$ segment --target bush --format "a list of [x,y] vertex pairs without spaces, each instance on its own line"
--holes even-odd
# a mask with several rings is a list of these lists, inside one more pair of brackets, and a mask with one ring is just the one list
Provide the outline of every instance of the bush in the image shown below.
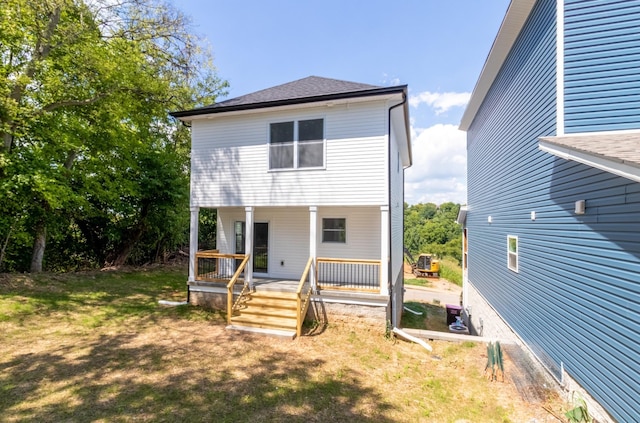
[[446,279],[451,282],[459,286],[462,286],[462,269],[459,265],[456,258],[449,257],[445,257],[440,260],[440,277]]

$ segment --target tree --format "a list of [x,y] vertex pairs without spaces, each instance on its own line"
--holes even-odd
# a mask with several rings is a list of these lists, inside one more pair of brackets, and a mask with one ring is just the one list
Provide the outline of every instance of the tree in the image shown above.
[[[30,271],[41,271],[47,238],[63,239],[62,232],[82,235],[76,248],[111,263],[122,264],[152,225],[172,215],[175,206],[186,208],[187,188],[188,132],[168,116],[168,111],[210,103],[228,86],[216,74],[209,54],[200,47],[200,40],[190,33],[188,20],[181,13],[164,3],[154,0],[91,0],[8,0],[0,6],[0,162],[0,187],[1,205],[0,234],[3,240],[1,260],[7,256],[11,238],[16,242],[14,250],[25,251],[23,231],[29,233],[33,243]],[[47,230],[55,227],[55,235]]]
[[405,246],[412,254],[427,253],[435,254],[440,257],[449,256],[461,261],[461,227],[455,222],[460,206],[459,204],[448,202],[437,206],[432,203],[405,206],[405,223],[404,238]]

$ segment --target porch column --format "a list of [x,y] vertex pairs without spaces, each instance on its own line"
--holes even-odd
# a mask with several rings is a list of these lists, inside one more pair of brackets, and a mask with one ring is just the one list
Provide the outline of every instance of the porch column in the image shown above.
[[389,240],[390,231],[389,224],[389,205],[380,206],[381,215],[380,216],[381,220],[380,233],[381,239],[380,246],[381,244],[380,258],[381,261],[380,266],[380,294],[385,295],[389,295],[389,282],[388,278],[389,262],[390,257],[389,256],[390,247]]
[[245,207],[245,231],[246,229],[245,238],[245,254],[250,254],[249,260],[245,268],[245,280],[252,289],[253,287],[253,259],[254,261],[253,253],[254,211],[254,207]]
[[309,206],[309,220],[310,224],[309,229],[310,230],[309,235],[310,242],[309,247],[309,255],[313,261],[309,276],[311,281],[311,285],[313,292],[316,292],[316,280],[315,271],[317,251],[317,206]]
[[195,282],[196,272],[196,254],[198,250],[198,243],[199,221],[199,207],[190,207],[190,231],[189,254],[189,269],[188,282]]

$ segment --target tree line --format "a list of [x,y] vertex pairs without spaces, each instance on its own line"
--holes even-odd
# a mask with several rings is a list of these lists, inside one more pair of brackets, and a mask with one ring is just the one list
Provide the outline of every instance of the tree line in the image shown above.
[[193,33],[188,18],[169,4],[159,0],[4,0],[0,5],[0,215],[0,271],[18,271],[65,270],[151,261],[188,242],[189,210],[189,133],[187,128],[169,116],[168,112],[210,104],[227,89],[227,82],[218,77],[210,54],[199,37]]
[[447,257],[455,258],[460,264],[462,260],[462,227],[456,221],[460,205],[449,201],[438,206],[432,203],[421,203],[413,205],[404,204],[404,239],[405,247],[416,259],[418,254],[423,253],[434,254],[440,258]]
[[[229,87],[217,74],[210,53],[190,26],[189,19],[170,4],[160,0],[5,0],[0,5],[0,271],[65,270],[153,262],[188,244],[189,218],[189,130],[168,113],[210,104]],[[405,246],[414,254],[425,252],[460,259],[460,228],[454,223],[459,206],[452,203],[436,204],[405,205]],[[200,210],[201,241],[211,246],[215,232],[215,210]]]

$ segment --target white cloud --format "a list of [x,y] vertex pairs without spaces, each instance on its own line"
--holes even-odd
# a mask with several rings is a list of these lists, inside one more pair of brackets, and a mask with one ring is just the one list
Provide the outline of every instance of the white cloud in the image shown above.
[[382,76],[381,84],[384,86],[396,86],[401,84],[401,82],[400,78],[396,77],[390,77],[387,73],[383,73]]
[[426,129],[411,128],[413,161],[412,167],[405,172],[405,201],[411,204],[430,202],[438,204],[450,201],[462,204],[466,203],[466,162],[466,134],[450,124],[437,124]]
[[472,94],[467,92],[459,93],[454,92],[434,93],[427,91],[409,97],[409,104],[413,107],[417,107],[421,104],[424,103],[434,108],[438,115],[443,113],[454,107],[465,107],[469,100],[471,95]]

